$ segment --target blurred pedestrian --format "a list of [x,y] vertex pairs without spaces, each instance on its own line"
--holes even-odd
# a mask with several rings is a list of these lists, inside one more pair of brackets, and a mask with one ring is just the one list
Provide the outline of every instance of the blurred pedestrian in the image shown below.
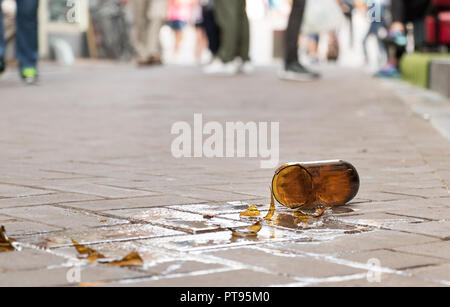
[[217,54],[219,49],[220,43],[220,29],[216,21],[214,10],[214,0],[201,0],[202,12],[202,18],[203,26],[205,30],[207,36],[208,42],[208,47],[214,58]]
[[175,34],[174,56],[178,55],[181,45],[183,38],[183,31],[185,27],[191,19],[192,11],[194,3],[194,0],[169,0],[168,5],[168,17],[167,15],[168,24]]
[[[30,84],[35,83],[37,80],[38,42],[37,23],[38,0],[16,0],[17,5],[16,22],[16,56],[19,62],[19,70],[21,78],[27,83]],[[4,72],[6,68],[5,56],[6,48],[6,42],[4,36],[3,16],[1,8],[2,0],[0,0],[0,74]]]
[[214,12],[217,23],[220,29],[220,45],[218,50],[217,57],[213,62],[204,68],[204,72],[208,74],[235,74],[240,71],[246,73],[251,73],[253,68],[250,62],[249,51],[249,42],[250,38],[249,27],[249,23],[246,11],[246,4],[245,0],[214,0],[215,7]]
[[392,23],[388,32],[388,36],[385,41],[389,48],[394,50],[389,55],[388,63],[375,75],[378,77],[382,77],[395,78],[400,77],[399,63],[401,58],[406,52],[406,47],[408,42],[406,30],[406,22],[414,22],[415,45],[417,46],[421,44],[419,37],[423,37],[423,25],[423,21],[431,2],[430,0],[392,0],[391,3]]
[[378,64],[380,65],[385,58],[386,52],[385,46],[383,40],[385,38],[387,31],[385,11],[385,0],[365,0],[366,4],[372,5],[366,8],[374,10],[378,13],[377,14],[369,16],[370,20],[370,24],[369,29],[363,40],[363,48],[365,59],[366,64],[369,64],[369,59],[367,47],[367,44],[370,37],[373,36],[377,39],[379,53],[378,54]]
[[202,56],[208,45],[208,41],[204,25],[203,14],[203,10],[202,5],[200,0],[195,0],[193,10],[192,16],[193,22],[195,29],[196,38],[195,49],[194,53],[196,62],[201,64],[202,60]]
[[293,0],[292,7],[287,27],[285,40],[286,52],[284,69],[279,76],[283,79],[302,81],[307,81],[316,79],[320,77],[318,73],[310,71],[299,62],[298,52],[299,44],[299,39],[303,17],[305,10],[306,0]]
[[165,22],[166,14],[166,0],[133,0],[134,22],[134,47],[136,52],[138,65],[144,66],[149,65],[161,64],[162,51],[160,39],[160,31]]

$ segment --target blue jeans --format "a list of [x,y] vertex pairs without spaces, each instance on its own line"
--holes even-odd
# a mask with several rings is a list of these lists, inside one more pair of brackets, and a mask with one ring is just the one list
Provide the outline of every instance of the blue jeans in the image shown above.
[[[26,68],[36,67],[38,58],[38,26],[37,22],[38,6],[39,0],[16,0],[17,4],[17,9],[16,22],[17,26],[16,35],[16,55],[21,69]],[[2,0],[0,0],[0,58],[5,57],[6,45],[4,34],[4,28],[1,7]]]

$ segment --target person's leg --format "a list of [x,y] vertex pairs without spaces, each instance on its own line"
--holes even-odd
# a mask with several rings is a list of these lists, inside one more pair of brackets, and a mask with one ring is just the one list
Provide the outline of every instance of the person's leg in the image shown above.
[[184,27],[183,27],[180,22],[179,24],[174,31],[175,33],[175,45],[174,50],[175,54],[178,54],[179,50],[180,50],[181,44],[183,40],[183,33]]
[[298,63],[298,47],[300,30],[303,19],[303,16],[305,8],[306,0],[293,0],[292,8],[288,23],[288,26],[286,32],[286,57],[285,59],[286,65],[293,63]]
[[285,65],[284,69],[279,76],[283,79],[301,81],[308,81],[316,79],[321,76],[317,73],[310,71],[299,63],[298,52],[299,35],[301,31],[301,26],[305,9],[306,0],[293,0],[292,8],[288,23],[288,26],[286,32],[285,44],[286,48]]
[[246,5],[245,1],[240,1],[239,4],[237,13],[239,14],[239,36],[240,34],[238,46],[239,46],[238,55],[244,63],[250,61],[249,52],[250,37],[249,28],[249,22],[246,10]]
[[375,34],[376,36],[376,33],[374,33],[375,29],[375,24],[376,23],[372,22],[367,33],[364,38],[362,43],[364,56],[366,64],[370,63],[369,62],[368,50],[367,46],[368,40],[372,34]]
[[147,10],[147,21],[148,19],[147,28],[147,44],[146,48],[149,60],[155,63],[161,63],[161,53],[160,32],[162,27],[164,23],[164,20],[160,11],[165,7],[161,4],[161,0],[150,0]]
[[1,74],[5,71],[6,67],[5,59],[6,47],[6,43],[4,35],[4,33],[3,18],[1,6],[2,2],[2,0],[0,0],[0,74]]
[[406,4],[404,0],[394,0],[391,2],[391,6],[392,20],[393,24],[398,23],[404,24],[406,21],[406,15],[405,4]]
[[6,50],[6,44],[4,36],[4,32],[3,17],[1,6],[2,2],[2,0],[0,0],[0,60],[4,58]]
[[211,52],[214,56],[216,55],[219,49],[220,41],[220,29],[216,23],[215,19],[214,10],[209,8],[204,8],[203,11],[204,26],[209,43],[209,48]]
[[148,37],[147,28],[148,22],[147,15],[147,11],[149,0],[133,0],[134,26],[133,32],[133,36],[134,46],[138,63],[143,64],[149,61],[149,56],[147,50],[147,43]]
[[221,32],[220,45],[218,52],[218,57],[225,63],[232,61],[235,57],[237,53],[237,47],[239,36],[239,22],[238,17],[239,17],[236,13],[238,10],[239,2],[244,0],[215,0],[215,15],[217,23],[220,28]]
[[206,34],[203,25],[197,25],[195,26],[196,40],[196,44],[194,53],[196,61],[200,64],[201,60],[203,52],[207,47],[208,46]]
[[38,34],[37,29],[38,25],[37,21],[38,7],[38,0],[17,0],[17,16],[16,14],[17,22],[16,47],[16,55],[19,61],[20,68],[23,72],[24,69],[35,69],[37,65],[38,55]]

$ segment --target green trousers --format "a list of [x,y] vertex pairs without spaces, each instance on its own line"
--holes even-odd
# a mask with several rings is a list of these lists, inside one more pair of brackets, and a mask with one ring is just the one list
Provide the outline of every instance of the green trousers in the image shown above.
[[218,57],[225,63],[232,61],[237,57],[239,57],[244,61],[249,61],[249,22],[247,17],[245,0],[215,0],[215,15],[216,21],[221,31],[220,42],[220,47],[218,53]]

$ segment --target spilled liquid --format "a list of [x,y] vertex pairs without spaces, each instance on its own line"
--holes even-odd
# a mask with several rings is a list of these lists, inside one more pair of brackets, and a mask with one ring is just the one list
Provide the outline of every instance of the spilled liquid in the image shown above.
[[0,252],[8,252],[16,250],[16,249],[13,244],[13,243],[15,240],[8,237],[4,226],[1,226],[0,229]]
[[[256,238],[264,225],[286,228],[292,230],[300,230],[321,229],[338,230],[344,233],[357,233],[369,230],[354,224],[347,224],[332,217],[333,211],[342,211],[342,207],[322,206],[314,208],[297,209],[296,211],[284,208],[280,212],[276,212],[276,208],[273,193],[271,193],[271,202],[269,210],[267,214],[263,219],[259,219],[256,223],[246,228],[229,228],[232,232],[232,241],[235,241],[237,237]],[[240,213],[240,218],[245,217],[256,208],[253,204],[248,209]],[[351,209],[344,209],[344,212],[351,212]]]
[[271,220],[275,212],[275,206],[274,197],[272,191],[271,192],[271,202],[268,214],[266,216],[264,219],[264,220],[269,221]]

